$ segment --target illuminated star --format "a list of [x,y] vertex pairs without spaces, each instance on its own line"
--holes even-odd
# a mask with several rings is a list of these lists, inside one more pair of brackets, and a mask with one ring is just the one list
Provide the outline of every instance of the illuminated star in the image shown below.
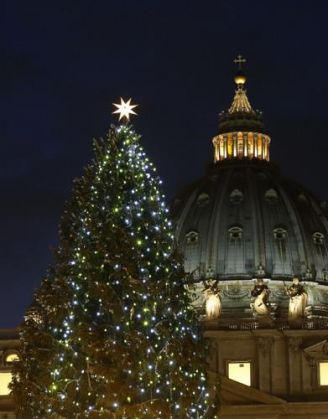
[[119,104],[113,104],[117,109],[112,113],[115,114],[119,114],[119,121],[125,118],[126,122],[128,122],[130,118],[130,115],[137,115],[137,114],[133,109],[137,107],[139,105],[131,105],[131,98],[126,102],[121,98],[120,97],[121,103]]

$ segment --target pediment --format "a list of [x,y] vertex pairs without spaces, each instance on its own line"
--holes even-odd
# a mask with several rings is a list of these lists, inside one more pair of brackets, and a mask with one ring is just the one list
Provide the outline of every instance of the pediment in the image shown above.
[[220,387],[221,403],[224,405],[252,405],[257,404],[261,405],[265,404],[269,405],[284,404],[287,402],[282,399],[259,390],[239,383],[222,376],[220,378]]
[[306,347],[302,349],[307,355],[313,358],[316,358],[321,357],[319,358],[327,357],[328,359],[328,339],[323,339],[325,340],[321,340]]

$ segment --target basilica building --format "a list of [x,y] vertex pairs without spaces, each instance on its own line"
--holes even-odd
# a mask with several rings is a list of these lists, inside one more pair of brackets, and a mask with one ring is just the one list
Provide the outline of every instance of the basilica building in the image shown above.
[[[246,78],[240,67],[235,77],[236,88],[231,107],[220,114],[218,132],[213,139],[214,163],[203,178],[193,183],[174,199],[172,210],[176,225],[176,234],[180,249],[185,258],[185,269],[190,278],[190,287],[195,295],[194,303],[200,314],[205,334],[210,343],[209,370],[212,377],[220,377],[221,408],[220,418],[246,419],[251,417],[260,419],[297,418],[315,419],[328,417],[328,255],[327,250],[328,228],[327,207],[301,185],[283,176],[278,166],[270,160],[270,138],[264,125],[262,114],[251,106],[245,88]],[[244,61],[239,58],[236,62],[240,64]]]
[[[202,178],[187,186],[172,202],[172,214],[176,227],[176,237],[181,252],[185,258],[185,269],[191,294],[209,344],[208,366],[210,379],[220,383],[219,419],[313,419],[328,418],[328,207],[300,184],[283,176],[276,163],[271,161],[270,150],[271,139],[264,124],[262,113],[252,107],[246,92],[246,77],[241,68],[243,60],[240,56],[236,61],[240,68],[235,77],[235,91],[231,106],[220,114],[218,130],[212,141],[214,162]],[[19,355],[19,342],[16,330],[0,330],[0,419],[14,418],[12,401],[8,389],[11,365]]]

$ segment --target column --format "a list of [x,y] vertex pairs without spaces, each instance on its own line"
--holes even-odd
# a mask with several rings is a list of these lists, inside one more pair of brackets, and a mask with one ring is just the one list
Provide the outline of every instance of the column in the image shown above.
[[254,134],[254,157],[257,158],[258,156],[258,135],[256,134]]
[[232,136],[233,140],[233,157],[237,157],[238,153],[238,145],[237,141],[238,141],[237,135],[235,132]]
[[244,151],[244,157],[247,157],[248,153],[248,133],[243,133],[243,137]]

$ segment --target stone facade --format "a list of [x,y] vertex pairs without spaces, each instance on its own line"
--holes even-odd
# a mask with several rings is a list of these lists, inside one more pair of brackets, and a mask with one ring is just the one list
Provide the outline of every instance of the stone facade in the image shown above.
[[[205,334],[211,342],[210,370],[213,377],[219,375],[221,379],[221,408],[220,419],[233,418],[240,419],[252,417],[258,419],[302,418],[311,419],[328,418],[328,386],[320,386],[319,375],[319,362],[328,360],[327,343],[328,334],[326,330],[282,330],[263,329],[244,331],[229,331],[223,330],[209,331]],[[251,363],[251,387],[239,383],[228,379],[228,364],[232,361],[246,361]]]
[[270,161],[269,147],[271,142],[263,122],[262,114],[251,107],[245,91],[246,76],[240,71],[235,78],[236,90],[231,107],[220,114],[218,132],[214,139],[214,163],[203,177],[184,189],[172,202],[172,212],[176,225],[176,237],[181,252],[185,258],[185,270],[188,274],[188,286],[193,292],[194,304],[202,320],[206,336],[209,340],[209,370],[214,383],[219,379],[221,400],[220,419],[259,419],[302,418],[311,419],[328,418],[328,216],[327,205],[316,198],[300,184],[283,176],[277,165]]
[[[328,418],[328,386],[320,386],[319,375],[319,362],[328,360],[328,330],[314,330],[296,329],[290,330],[264,329],[242,330],[211,330],[214,324],[204,322],[205,335],[209,342],[209,374],[214,383],[219,376],[221,405],[219,413],[220,419],[244,419],[248,418],[261,419],[313,419]],[[10,371],[10,366],[6,365],[5,359],[6,354],[16,353],[19,348],[19,342],[16,330],[0,330],[0,337],[1,371]],[[251,362],[251,387],[228,378],[228,362]],[[11,396],[0,396],[0,419],[14,419],[14,405]]]
[[[11,357],[15,356],[19,353],[19,349],[20,343],[18,337],[18,333],[16,329],[0,329],[0,383],[1,381],[1,374],[5,374],[7,378],[7,374],[10,373],[12,365]],[[8,394],[0,394],[0,419],[15,419],[14,410],[14,405],[12,397]]]

